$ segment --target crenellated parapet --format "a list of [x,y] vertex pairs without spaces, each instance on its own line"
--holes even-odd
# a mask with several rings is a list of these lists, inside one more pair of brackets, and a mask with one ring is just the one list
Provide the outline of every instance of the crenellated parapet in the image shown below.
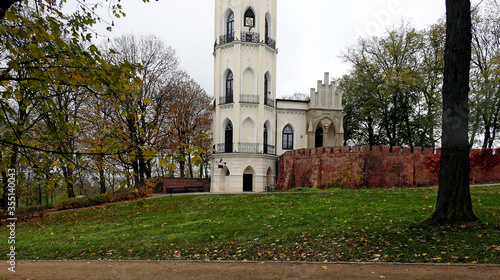
[[[382,188],[403,187],[416,187],[438,185],[438,179],[439,161],[442,150],[433,148],[386,146],[346,146],[342,147],[325,147],[306,149],[301,149],[287,152],[281,156],[277,188],[279,190],[287,190],[299,187],[315,187],[322,183],[332,183],[344,188],[377,187]],[[471,150],[471,162],[478,159],[485,164],[471,164],[471,183],[483,183],[500,182],[500,148],[494,151],[488,150]]]

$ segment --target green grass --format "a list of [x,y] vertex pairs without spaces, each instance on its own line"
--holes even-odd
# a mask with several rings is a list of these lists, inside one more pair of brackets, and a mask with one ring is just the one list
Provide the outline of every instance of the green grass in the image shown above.
[[[229,195],[176,196],[147,200],[142,203],[130,202],[57,213],[41,219],[16,225],[16,259],[82,259],[141,260],[145,259],[178,260],[216,260],[345,261],[472,263],[500,263],[500,186],[471,187],[475,213],[482,220],[477,223],[458,226],[431,227],[422,222],[433,213],[438,188],[340,190],[306,193],[300,192]],[[8,245],[6,239],[0,245],[2,251],[7,252]],[[1,236],[8,236],[8,229],[4,226],[0,231]]]

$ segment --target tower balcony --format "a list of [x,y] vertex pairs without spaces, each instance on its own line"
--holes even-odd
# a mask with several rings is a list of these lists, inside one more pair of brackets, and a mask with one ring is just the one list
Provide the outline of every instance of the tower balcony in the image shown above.
[[259,147],[261,147],[262,146],[258,143],[245,143],[242,142],[238,143],[238,151],[234,150],[233,151],[234,144],[232,143],[223,143],[217,144],[217,151],[219,154],[226,153],[236,153],[257,154],[269,154],[274,155],[276,150],[275,146],[266,144],[262,145],[263,150],[259,151]]
[[275,50],[276,50],[276,41],[270,37],[266,37],[265,40],[261,41],[260,36],[261,38],[260,33],[256,32],[253,32],[241,31],[240,35],[240,39],[236,38],[234,32],[226,34],[219,36],[219,39],[217,44],[217,40],[214,45],[214,49],[215,49],[219,46],[231,43],[237,41],[255,43],[262,43]]
[[264,104],[271,107],[274,107],[275,103],[274,99],[273,99],[266,97],[264,99]]
[[271,48],[274,49],[276,49],[276,41],[273,39],[269,37],[266,37],[266,39],[265,44]]
[[230,95],[226,96],[220,96],[219,99],[219,104],[229,104],[234,102],[234,100],[233,95]]
[[254,153],[252,154],[258,153],[259,148],[259,144],[257,143],[239,143],[239,152],[242,153]]
[[245,42],[249,42],[258,43],[260,42],[260,33],[256,32],[250,32],[242,31],[241,34],[241,41]]
[[232,33],[224,34],[226,35],[221,35],[219,38],[219,44],[221,45],[233,42],[235,40],[234,33],[233,31]]
[[240,94],[240,103],[251,103],[258,104],[259,102],[259,97],[258,95]]

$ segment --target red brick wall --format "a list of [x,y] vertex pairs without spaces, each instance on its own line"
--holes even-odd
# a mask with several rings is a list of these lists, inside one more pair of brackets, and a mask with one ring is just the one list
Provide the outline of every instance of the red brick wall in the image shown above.
[[[437,177],[426,162],[428,159],[436,161],[440,156],[440,149],[435,154],[432,148],[425,148],[415,147],[413,153],[409,147],[402,148],[385,146],[380,147],[360,146],[353,147],[327,147],[289,151],[281,156],[280,163],[280,172],[277,186],[277,190],[286,190],[298,187],[314,187],[321,183],[338,181],[344,188],[373,187],[412,187],[437,185]],[[485,171],[475,167],[471,170],[471,182],[475,183],[494,182],[500,182],[500,164],[491,170]],[[500,155],[500,149],[496,151]]]

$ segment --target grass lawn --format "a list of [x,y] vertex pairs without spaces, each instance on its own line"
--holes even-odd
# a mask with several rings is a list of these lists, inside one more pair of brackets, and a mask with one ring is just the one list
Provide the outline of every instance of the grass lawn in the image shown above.
[[[16,225],[16,259],[58,259],[163,260],[191,260],[320,261],[430,262],[441,263],[500,263],[500,186],[480,186],[471,188],[475,213],[482,220],[478,223],[448,227],[430,227],[422,222],[433,213],[438,188],[392,189],[333,190],[324,192],[301,193],[297,192],[256,194],[177,196],[159,198],[56,213],[41,219]],[[6,237],[0,245],[2,251],[7,253],[10,246]],[[0,230],[1,235],[7,237],[10,230],[4,225]]]

